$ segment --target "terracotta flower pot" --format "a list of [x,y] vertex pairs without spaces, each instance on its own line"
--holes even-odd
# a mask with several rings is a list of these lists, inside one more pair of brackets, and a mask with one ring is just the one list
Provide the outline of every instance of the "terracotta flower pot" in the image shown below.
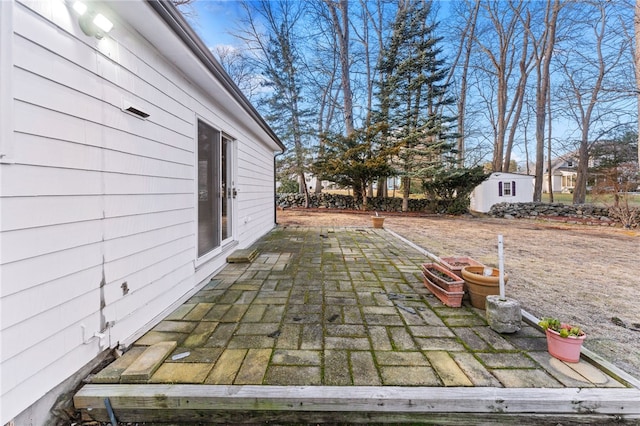
[[[485,309],[486,305],[486,295],[499,295],[499,270],[495,268],[487,268],[480,266],[467,266],[462,269],[462,276],[467,286],[471,301],[472,306],[481,309]],[[491,270],[491,275],[486,276],[484,273],[485,269]],[[508,280],[508,275],[504,273],[504,279],[505,285]]]
[[383,223],[385,218],[381,216],[371,216],[373,227],[374,228],[382,229],[383,227]]
[[550,355],[560,360],[573,363],[579,363],[582,344],[587,335],[583,334],[580,336],[561,337],[559,333],[547,328],[546,333],[548,348]]
[[464,282],[462,279],[452,272],[440,265],[435,263],[426,263],[422,265],[422,270],[424,275],[441,288],[449,292],[463,292]]
[[422,275],[425,286],[432,293],[444,304],[451,307],[460,307],[462,303],[462,298],[465,292],[450,292],[445,290],[434,283],[427,277],[423,271]]
[[477,261],[469,257],[442,257],[438,260],[442,266],[454,273],[459,277],[462,277],[462,269],[467,266],[479,266],[483,267],[486,266]]

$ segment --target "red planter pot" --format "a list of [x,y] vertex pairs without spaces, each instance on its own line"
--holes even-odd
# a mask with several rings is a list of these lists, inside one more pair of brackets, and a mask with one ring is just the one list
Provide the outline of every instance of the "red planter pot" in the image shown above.
[[477,261],[469,257],[443,257],[439,259],[440,263],[444,267],[457,275],[457,276],[462,278],[462,269],[467,266],[476,266],[483,267],[486,266]]
[[554,357],[560,360],[573,363],[579,363],[582,344],[586,337],[585,333],[581,336],[577,336],[561,337],[559,333],[551,329],[547,329],[546,332],[548,348],[548,352]]
[[444,290],[450,292],[463,292],[464,281],[454,273],[439,264],[433,263],[424,263],[422,267],[423,274],[432,282]]
[[426,288],[438,298],[444,304],[451,307],[460,307],[462,303],[462,300],[464,293],[463,291],[455,292],[450,292],[445,290],[434,283],[427,277],[423,271],[422,275],[424,284]]

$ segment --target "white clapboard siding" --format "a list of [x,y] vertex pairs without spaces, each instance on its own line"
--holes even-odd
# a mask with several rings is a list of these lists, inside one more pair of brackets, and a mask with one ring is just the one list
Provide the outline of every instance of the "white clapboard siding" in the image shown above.
[[[99,290],[99,282],[94,284],[92,290],[75,298],[67,300],[62,304],[14,325],[3,330],[3,336],[6,342],[10,342],[10,345],[3,346],[3,359],[9,359],[31,347],[35,346],[59,330],[68,327],[93,314],[100,303]],[[80,329],[78,329],[76,344],[80,342]]]
[[161,277],[153,283],[153,286],[146,286],[133,293],[114,302],[105,310],[105,314],[112,315],[117,319],[116,325],[136,317],[134,321],[138,321],[136,330],[139,329],[159,313],[153,309],[145,309],[143,308],[158,306],[168,306],[186,292],[193,285],[191,278],[193,274],[193,270],[188,265],[184,265],[173,270]]
[[195,215],[195,197],[193,193],[187,194],[138,194],[134,195],[130,194],[113,194],[105,195],[104,200],[104,209],[106,217],[116,217],[168,211],[186,209],[190,209]]
[[[76,345],[70,344],[71,340],[80,341],[80,323],[76,323],[49,336],[37,345],[21,352],[19,357],[14,357],[3,363],[3,402],[7,408],[14,407],[18,404],[20,392],[8,392],[14,389],[18,389],[31,395],[42,395],[43,376],[55,383],[60,383],[68,377],[70,371],[74,371],[91,359],[99,348],[97,338],[86,344],[81,343]],[[22,366],[27,362],[30,368],[26,369]],[[91,325],[89,321],[82,322]]]
[[[111,261],[105,264],[105,276],[108,282],[115,282],[120,283],[124,281],[131,281],[132,285],[138,282],[145,282],[143,278],[136,276],[151,269],[157,274],[161,267],[166,267],[165,262],[194,248],[192,235],[188,235],[156,246],[150,249]],[[153,280],[148,277],[146,282],[150,282]]]
[[9,295],[23,291],[58,280],[63,279],[76,273],[88,270],[102,264],[103,258],[102,244],[93,244],[88,246],[81,246],[66,250],[51,253],[14,262],[4,263],[4,253],[3,253],[2,276],[2,283],[0,290],[3,299]]
[[170,161],[164,161],[105,149],[51,138],[16,133],[14,139],[14,159],[17,163],[83,170],[101,170],[112,173],[131,174],[140,174],[150,176],[158,176],[181,179],[192,179],[192,169],[190,165],[180,164]]
[[100,221],[84,221],[37,228],[33,228],[16,231],[8,231],[3,233],[2,244],[3,262],[8,263],[61,251],[72,248],[99,243],[102,239],[102,229]]
[[24,321],[35,315],[43,313],[63,304],[69,300],[77,299],[95,288],[99,287],[102,277],[102,268],[100,264],[91,268],[40,284],[9,295],[4,298],[5,302],[1,314],[2,327],[7,328]]
[[[114,151],[153,159],[169,161],[179,164],[191,165],[193,161],[193,151],[191,146],[188,150],[176,147],[176,139],[188,139],[181,145],[189,145],[192,141],[192,137],[181,136],[177,137],[173,134],[165,140],[151,138],[147,136],[133,134],[119,129],[106,127],[63,113],[31,104],[17,101],[15,105],[15,128],[16,132],[72,142],[83,145],[100,147]],[[139,119],[125,114],[128,120],[139,123]],[[33,117],[39,117],[35,121]]]
[[[193,247],[186,243],[186,238],[179,241],[172,242],[156,249],[151,253],[145,253],[139,256],[131,256],[132,259],[126,258],[105,265],[105,278],[107,282],[103,290],[105,301],[108,305],[124,297],[128,297],[134,293],[148,286],[155,286],[159,279],[173,272],[173,270],[189,263],[193,256]],[[129,290],[128,294],[124,295],[121,286],[125,281]],[[135,262],[137,258],[142,258],[146,263]],[[180,251],[175,250],[180,247],[185,247]],[[118,262],[119,266],[111,265]],[[154,257],[152,261],[147,260]]]
[[57,196],[98,195],[102,194],[102,177],[99,172],[89,171],[81,171],[70,169],[62,169],[14,164],[9,167],[3,167],[1,171],[3,182],[19,182],[19,185],[4,185],[2,189],[2,197],[29,196]]
[[[104,330],[107,346],[130,342],[161,319],[159,315],[188,296],[225,263],[225,258],[234,248],[247,246],[273,227],[273,153],[279,148],[269,135],[201,64],[146,2],[97,4],[115,9],[132,8],[144,14],[114,13],[114,30],[101,41],[83,34],[66,2],[59,0],[17,0],[10,5],[12,29],[2,31],[0,49],[10,44],[12,113],[10,139],[11,164],[0,164],[0,213],[2,285],[0,289],[3,351],[0,360],[3,373],[1,425],[6,423],[103,351],[93,333]],[[204,259],[197,259],[197,123],[199,118],[237,140],[236,199],[234,242]],[[150,114],[146,120],[122,111],[131,104]]]
[[[0,205],[0,214],[2,218],[0,225],[0,231],[16,230],[28,228],[88,221],[101,219],[103,215],[103,199],[99,196],[71,196],[67,197],[47,196],[39,197],[13,197],[3,199]],[[70,204],[74,208],[69,208]]]

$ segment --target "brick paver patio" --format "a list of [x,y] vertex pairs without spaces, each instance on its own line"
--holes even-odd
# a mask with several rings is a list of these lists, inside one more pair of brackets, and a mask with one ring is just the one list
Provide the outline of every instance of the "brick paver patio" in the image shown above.
[[525,322],[521,331],[511,335],[498,335],[487,326],[483,312],[466,303],[460,308],[451,308],[444,305],[425,288],[420,278],[420,264],[429,260],[424,255],[388,231],[361,228],[326,228],[278,227],[253,245],[259,256],[251,263],[230,263],[195,295],[147,333],[123,356],[93,378],[93,383],[116,383],[250,385],[394,386],[528,388],[623,388],[625,384],[585,360],[575,365],[561,362],[548,356],[544,334]]

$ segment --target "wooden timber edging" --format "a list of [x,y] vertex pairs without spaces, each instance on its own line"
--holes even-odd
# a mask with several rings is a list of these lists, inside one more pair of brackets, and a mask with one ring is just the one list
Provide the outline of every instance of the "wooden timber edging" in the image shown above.
[[250,423],[269,421],[292,422],[374,422],[435,421],[439,424],[468,424],[471,419],[485,423],[525,423],[534,419],[536,424],[554,424],[558,422],[635,423],[640,420],[640,390],[633,388],[517,388],[370,387],[223,385],[120,385],[89,385],[84,386],[74,397],[75,407],[83,412],[83,417],[102,422],[110,420],[104,404],[107,397],[119,422],[158,422],[213,423],[217,422]]

